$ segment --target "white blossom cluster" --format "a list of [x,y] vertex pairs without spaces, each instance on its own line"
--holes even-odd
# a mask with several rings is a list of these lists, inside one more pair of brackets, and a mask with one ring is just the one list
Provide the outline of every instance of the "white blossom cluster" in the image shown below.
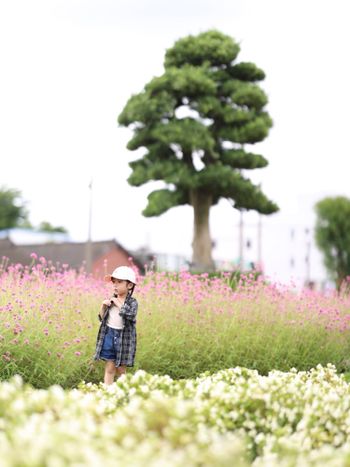
[[36,390],[23,384],[19,376],[0,384],[0,467],[45,466],[49,467],[110,465],[133,466],[233,466],[276,467],[329,465],[334,467],[350,465],[350,386],[342,376],[337,375],[335,366],[319,367],[308,372],[285,372],[273,371],[264,377],[255,371],[239,367],[221,371],[213,375],[205,374],[195,379],[175,381],[169,377],[152,375],[140,370],[133,375],[123,376],[112,386],[87,384],[83,383],[76,389],[65,391],[57,385],[45,390]]

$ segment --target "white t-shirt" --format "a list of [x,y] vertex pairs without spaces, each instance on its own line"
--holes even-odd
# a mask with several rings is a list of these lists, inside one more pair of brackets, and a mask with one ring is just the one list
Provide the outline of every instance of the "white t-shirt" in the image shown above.
[[123,329],[123,320],[119,313],[120,310],[114,305],[113,304],[109,311],[109,315],[107,323],[108,326],[114,329]]

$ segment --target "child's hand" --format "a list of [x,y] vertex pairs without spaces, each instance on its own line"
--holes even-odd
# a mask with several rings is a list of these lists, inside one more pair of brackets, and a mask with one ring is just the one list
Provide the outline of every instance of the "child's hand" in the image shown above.
[[118,308],[120,309],[123,304],[117,297],[115,297],[111,299],[111,304],[113,304]]
[[109,299],[107,299],[103,301],[102,304],[103,305],[108,307],[111,306],[111,300]]

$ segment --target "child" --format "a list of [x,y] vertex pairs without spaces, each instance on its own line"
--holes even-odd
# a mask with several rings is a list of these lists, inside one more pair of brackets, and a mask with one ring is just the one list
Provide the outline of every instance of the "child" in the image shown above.
[[95,360],[105,360],[105,365],[104,384],[113,384],[115,375],[119,376],[125,373],[127,366],[133,367],[136,350],[136,317],[138,306],[138,302],[132,296],[136,283],[136,278],[135,273],[130,267],[124,266],[120,266],[115,269],[112,274],[105,277],[105,279],[113,284],[114,288],[114,294],[112,298],[103,301],[101,310],[99,314],[99,318],[101,322],[97,338]]

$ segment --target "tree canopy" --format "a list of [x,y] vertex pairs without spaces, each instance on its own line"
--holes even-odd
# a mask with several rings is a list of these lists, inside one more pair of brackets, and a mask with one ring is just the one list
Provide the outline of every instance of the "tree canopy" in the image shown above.
[[222,198],[230,200],[236,209],[252,209],[264,214],[271,214],[278,210],[277,205],[266,197],[258,186],[254,185],[245,175],[245,171],[266,167],[268,162],[262,155],[251,152],[245,146],[260,142],[267,136],[273,122],[264,108],[268,99],[258,83],[265,78],[265,73],[252,62],[236,62],[240,47],[232,38],[214,29],[195,36],[190,36],[180,39],[165,54],[164,73],[148,82],[141,93],[131,96],[119,117],[119,123],[132,129],[134,133],[127,146],[129,150],[146,149],[145,155],[130,163],[132,172],[128,180],[131,185],[138,186],[153,180],[163,180],[166,187],[149,193],[147,206],[142,213],[146,216],[158,216],[174,206],[189,204],[194,207],[194,262],[209,266],[211,262],[211,244],[209,230],[209,209]]
[[332,278],[336,281],[338,291],[346,277],[350,275],[350,199],[342,196],[337,197],[328,197],[318,202],[315,206],[316,216],[315,239],[317,245],[323,254],[324,264]]
[[11,189],[4,187],[0,187],[0,230],[5,230],[23,225],[27,222],[27,212],[24,201],[22,200],[22,196],[20,190]]
[[52,226],[48,221],[42,221],[38,227],[34,227],[29,220],[28,215],[28,211],[22,198],[21,191],[4,187],[0,188],[0,230],[7,230],[18,227],[19,228],[23,228],[35,230],[42,232],[55,233],[68,233],[67,229],[61,226]]

